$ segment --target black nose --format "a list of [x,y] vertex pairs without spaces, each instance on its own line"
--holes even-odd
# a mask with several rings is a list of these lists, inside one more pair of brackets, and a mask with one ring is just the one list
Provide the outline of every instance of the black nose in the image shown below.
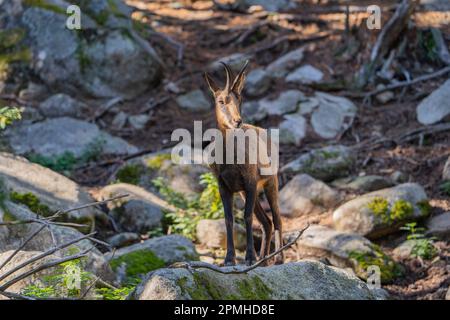
[[235,124],[236,129],[237,128],[240,128],[242,124],[242,120],[240,119],[238,120],[234,120]]

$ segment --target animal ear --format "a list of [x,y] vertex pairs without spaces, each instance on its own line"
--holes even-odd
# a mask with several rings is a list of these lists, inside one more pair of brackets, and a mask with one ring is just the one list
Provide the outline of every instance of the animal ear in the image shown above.
[[204,76],[209,88],[213,94],[217,94],[215,93],[219,91],[219,88],[213,79],[212,79],[205,71]]
[[237,76],[234,80],[232,87],[232,91],[239,96],[240,96],[244,87],[246,76],[245,72],[248,65],[249,61],[247,60],[244,65],[241,69]]

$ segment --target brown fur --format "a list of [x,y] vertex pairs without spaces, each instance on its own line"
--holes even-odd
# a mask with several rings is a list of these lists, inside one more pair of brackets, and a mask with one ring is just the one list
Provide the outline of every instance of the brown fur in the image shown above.
[[[247,161],[243,164],[212,164],[211,168],[218,180],[220,193],[224,208],[227,232],[227,252],[224,265],[235,265],[235,251],[233,239],[233,226],[234,222],[233,209],[233,195],[238,192],[245,200],[244,216],[247,235],[247,244],[245,260],[247,265],[253,264],[256,260],[252,231],[252,224],[253,212],[262,226],[263,237],[261,245],[260,259],[269,254],[272,235],[272,226],[275,230],[275,251],[283,245],[282,236],[282,228],[278,203],[278,175],[261,175],[260,171],[264,162],[259,159],[256,164],[249,164],[248,148],[245,152]],[[220,89],[209,76],[205,74],[206,81],[215,98],[215,110],[218,129],[222,132],[224,139],[224,146],[223,155],[226,160],[226,131],[240,128],[245,131],[250,130],[256,130],[258,137],[264,129],[247,124],[243,124],[241,114],[242,95],[241,95],[245,80],[246,63],[237,76],[232,80],[232,74],[227,65],[223,64],[225,68],[227,77],[227,83],[224,89]],[[263,190],[271,207],[272,222],[258,201],[258,194]],[[283,252],[275,257],[275,263],[283,263],[284,259]],[[270,139],[266,145],[270,146]],[[270,148],[266,151],[270,154]]]

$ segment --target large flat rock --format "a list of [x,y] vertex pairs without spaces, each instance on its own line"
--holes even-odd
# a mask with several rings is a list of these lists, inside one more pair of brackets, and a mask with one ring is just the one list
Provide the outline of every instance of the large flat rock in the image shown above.
[[254,299],[293,300],[346,300],[351,299],[364,300],[387,299],[387,294],[381,290],[370,290],[365,283],[344,270],[326,266],[320,262],[310,261],[301,261],[299,262],[254,269],[246,274],[221,274],[208,269],[197,269],[192,272],[185,269],[161,269],[149,274],[132,295],[131,299],[146,300],[219,300],[223,299],[242,300]]

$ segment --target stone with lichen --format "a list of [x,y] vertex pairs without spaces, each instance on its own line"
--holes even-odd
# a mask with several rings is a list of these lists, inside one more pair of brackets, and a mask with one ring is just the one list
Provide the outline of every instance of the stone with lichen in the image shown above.
[[366,284],[353,275],[341,269],[327,266],[319,262],[311,261],[301,261],[299,262],[254,269],[244,274],[221,274],[208,269],[197,269],[192,272],[185,269],[162,269],[148,275],[129,298],[139,300],[231,300],[288,300],[321,299],[347,299],[370,300],[385,299],[389,296],[382,290],[370,290]]
[[416,183],[406,183],[391,188],[387,188],[365,194],[347,202],[335,210],[333,214],[333,222],[336,229],[342,231],[356,233],[371,238],[376,238],[397,231],[400,226],[409,221],[414,221],[422,218],[428,215],[430,209],[427,196],[423,187]]

